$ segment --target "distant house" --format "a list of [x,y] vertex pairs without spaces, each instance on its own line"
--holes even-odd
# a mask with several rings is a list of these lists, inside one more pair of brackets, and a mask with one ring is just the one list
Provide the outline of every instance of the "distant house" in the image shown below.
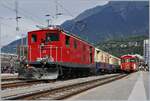
[[127,45],[125,44],[121,44],[120,47],[123,48],[127,47]]
[[150,53],[149,47],[150,49],[149,39],[145,39],[147,40],[144,40],[143,47],[143,51],[144,53],[143,52],[144,55],[145,64],[146,62],[149,66],[149,51]]

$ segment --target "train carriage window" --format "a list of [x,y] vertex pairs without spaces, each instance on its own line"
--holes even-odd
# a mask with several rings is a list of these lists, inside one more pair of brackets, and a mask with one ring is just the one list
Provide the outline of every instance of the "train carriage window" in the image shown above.
[[77,42],[78,41],[74,40],[74,48],[77,48]]
[[37,37],[36,34],[32,34],[31,39],[32,42],[36,42],[37,41]]
[[130,59],[130,62],[136,62],[136,60],[134,59]]
[[130,62],[130,59],[125,59],[125,62]]
[[57,41],[59,41],[59,34],[57,33],[46,33],[46,42]]
[[68,48],[70,45],[70,36],[66,36],[65,39],[65,43]]
[[125,59],[121,59],[121,63],[124,63],[125,61]]

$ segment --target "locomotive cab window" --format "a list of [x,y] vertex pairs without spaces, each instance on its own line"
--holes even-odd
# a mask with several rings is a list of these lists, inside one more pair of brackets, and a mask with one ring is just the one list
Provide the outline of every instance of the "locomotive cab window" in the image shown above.
[[68,48],[70,45],[70,36],[66,36],[65,39],[65,43]]
[[32,42],[36,42],[37,41],[37,37],[36,34],[32,34],[31,39]]
[[59,41],[59,34],[57,33],[46,33],[46,42],[57,41]]

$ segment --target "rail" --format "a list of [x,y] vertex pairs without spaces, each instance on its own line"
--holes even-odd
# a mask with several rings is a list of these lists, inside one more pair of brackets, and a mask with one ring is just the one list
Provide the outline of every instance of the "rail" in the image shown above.
[[20,93],[20,95],[16,95],[3,98],[3,99],[10,100],[16,100],[20,99],[23,100],[21,99],[30,100],[40,99],[44,100],[42,99],[50,100],[48,99],[55,100],[60,100],[65,99],[71,96],[75,95],[92,88],[103,85],[104,84],[109,83],[116,80],[120,79],[128,75],[126,74],[119,74],[117,75],[109,76],[101,78],[99,78],[87,81],[75,83],[62,86],[54,88],[53,88],[48,89],[35,91],[31,93],[25,93],[21,95]]
[[18,81],[17,81],[5,83],[2,82],[1,84],[1,88],[2,90],[10,88],[23,87],[21,86],[25,87],[23,86],[28,86],[36,84],[46,83],[55,82],[52,80],[46,80],[48,81],[40,80],[21,80],[23,81],[20,80]]

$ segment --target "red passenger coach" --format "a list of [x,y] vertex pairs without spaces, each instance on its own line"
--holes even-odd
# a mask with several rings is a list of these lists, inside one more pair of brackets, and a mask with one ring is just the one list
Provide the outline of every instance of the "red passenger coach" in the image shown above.
[[28,33],[28,55],[27,60],[28,60],[26,69],[21,69],[19,73],[19,76],[22,77],[26,77],[40,79],[49,79],[58,78],[58,76],[61,76],[70,75],[74,73],[82,73],[82,74],[91,72],[91,71],[94,67],[94,48],[92,45],[76,36],[65,31],[59,28],[51,27],[53,28],[39,30],[35,31],[32,31]]
[[137,56],[133,55],[125,55],[121,56],[121,70],[127,72],[133,72],[137,70],[139,65],[138,58]]

